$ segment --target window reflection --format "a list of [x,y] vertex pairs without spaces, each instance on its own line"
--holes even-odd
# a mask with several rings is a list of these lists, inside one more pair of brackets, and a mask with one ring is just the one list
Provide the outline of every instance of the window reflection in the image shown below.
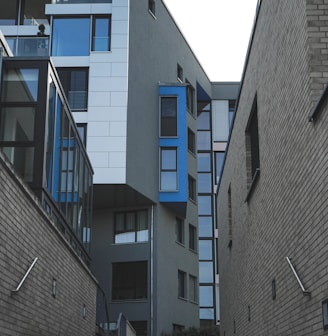
[[200,240],[199,243],[199,259],[202,260],[212,260],[213,256],[212,255],[212,240]]
[[200,262],[199,265],[199,279],[200,283],[213,283],[213,263],[211,262]]

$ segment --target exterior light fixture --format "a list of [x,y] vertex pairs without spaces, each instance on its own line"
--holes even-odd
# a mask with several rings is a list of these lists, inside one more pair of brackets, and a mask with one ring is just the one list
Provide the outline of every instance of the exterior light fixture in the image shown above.
[[55,299],[57,295],[57,282],[55,278],[53,278],[52,283],[52,295]]

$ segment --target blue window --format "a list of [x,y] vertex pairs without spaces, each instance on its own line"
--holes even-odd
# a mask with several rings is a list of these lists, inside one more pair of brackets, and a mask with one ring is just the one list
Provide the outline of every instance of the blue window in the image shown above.
[[53,25],[52,56],[88,56],[90,48],[90,17],[80,18],[54,18]]
[[161,174],[160,189],[163,191],[173,191],[177,190],[177,148],[161,148]]
[[212,240],[200,240],[199,243],[199,259],[202,260],[211,260],[213,259],[212,250],[213,249],[212,244]]
[[199,287],[200,301],[200,306],[207,307],[213,307],[213,287],[211,286],[201,286]]
[[106,17],[102,16],[98,17],[96,15],[93,19],[92,45],[92,51],[109,51],[110,49],[110,34],[111,22],[110,17],[106,16]]
[[211,261],[201,262],[199,264],[199,282],[202,283],[213,283],[213,264]]
[[161,129],[160,136],[165,137],[177,136],[177,97],[161,97]]

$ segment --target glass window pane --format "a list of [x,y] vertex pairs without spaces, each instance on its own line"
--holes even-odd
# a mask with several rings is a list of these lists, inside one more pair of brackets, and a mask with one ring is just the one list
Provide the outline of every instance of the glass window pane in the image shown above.
[[212,260],[213,256],[212,255],[212,240],[199,240],[199,259],[202,260]]
[[199,265],[199,279],[200,283],[213,283],[214,279],[213,278],[213,263],[211,262],[200,262]]
[[147,211],[138,211],[137,214],[137,241],[139,242],[148,241],[148,226]]
[[90,32],[90,18],[55,18],[53,22],[53,30],[52,53],[53,56],[89,56]]
[[11,1],[6,1],[4,5],[4,2],[1,7],[0,16],[0,25],[14,25],[16,24],[16,20],[18,15],[17,2],[13,0],[9,0]]
[[198,207],[199,215],[211,215],[212,213],[211,200],[212,200],[211,196],[198,196]]
[[202,237],[210,237],[213,235],[212,230],[212,217],[200,217],[198,218],[199,228],[199,236]]
[[161,172],[161,184],[160,189],[163,190],[170,190],[174,191],[177,190],[177,173],[175,172]]
[[200,311],[200,319],[209,320],[213,320],[214,318],[214,308],[201,308]]
[[200,286],[199,289],[199,294],[200,306],[205,307],[213,307],[213,287],[211,286]]
[[211,193],[212,191],[212,187],[211,174],[209,173],[199,173],[198,176],[198,193]]
[[18,102],[37,102],[38,82],[38,69],[6,69],[4,72],[2,94],[2,99],[7,102],[11,101]]
[[202,112],[198,115],[197,122],[197,129],[200,130],[210,130],[210,113],[208,112]]
[[200,153],[197,155],[198,171],[201,172],[210,172],[211,170],[211,158],[209,153]]
[[224,152],[216,152],[215,155],[215,160],[216,176],[216,180],[218,184],[220,177],[223,166],[223,165],[225,154]]
[[94,24],[93,39],[93,46],[92,50],[95,51],[109,51],[110,49],[110,35],[109,37],[110,29],[110,18],[108,17],[97,17],[93,20],[95,20]]
[[11,163],[14,165],[15,169],[22,177],[26,182],[33,182],[34,160],[34,147],[3,147],[3,151]]
[[161,166],[162,170],[176,170],[177,165],[176,164],[176,154],[177,154],[175,149],[171,149],[167,150],[168,149],[162,149],[161,152],[162,156],[161,161]]
[[177,97],[161,97],[161,136],[177,136]]
[[197,134],[197,149],[200,150],[210,150],[211,148],[211,135],[209,131],[198,131]]
[[1,109],[0,130],[0,141],[20,141],[25,142],[34,140],[34,134],[35,112],[35,108],[31,107],[9,107]]

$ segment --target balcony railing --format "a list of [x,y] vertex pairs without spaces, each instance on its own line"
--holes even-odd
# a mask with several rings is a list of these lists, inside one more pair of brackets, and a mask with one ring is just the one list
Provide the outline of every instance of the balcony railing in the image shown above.
[[46,37],[35,36],[37,37],[7,37],[6,40],[14,55],[15,56],[49,56],[49,37],[45,36]]

